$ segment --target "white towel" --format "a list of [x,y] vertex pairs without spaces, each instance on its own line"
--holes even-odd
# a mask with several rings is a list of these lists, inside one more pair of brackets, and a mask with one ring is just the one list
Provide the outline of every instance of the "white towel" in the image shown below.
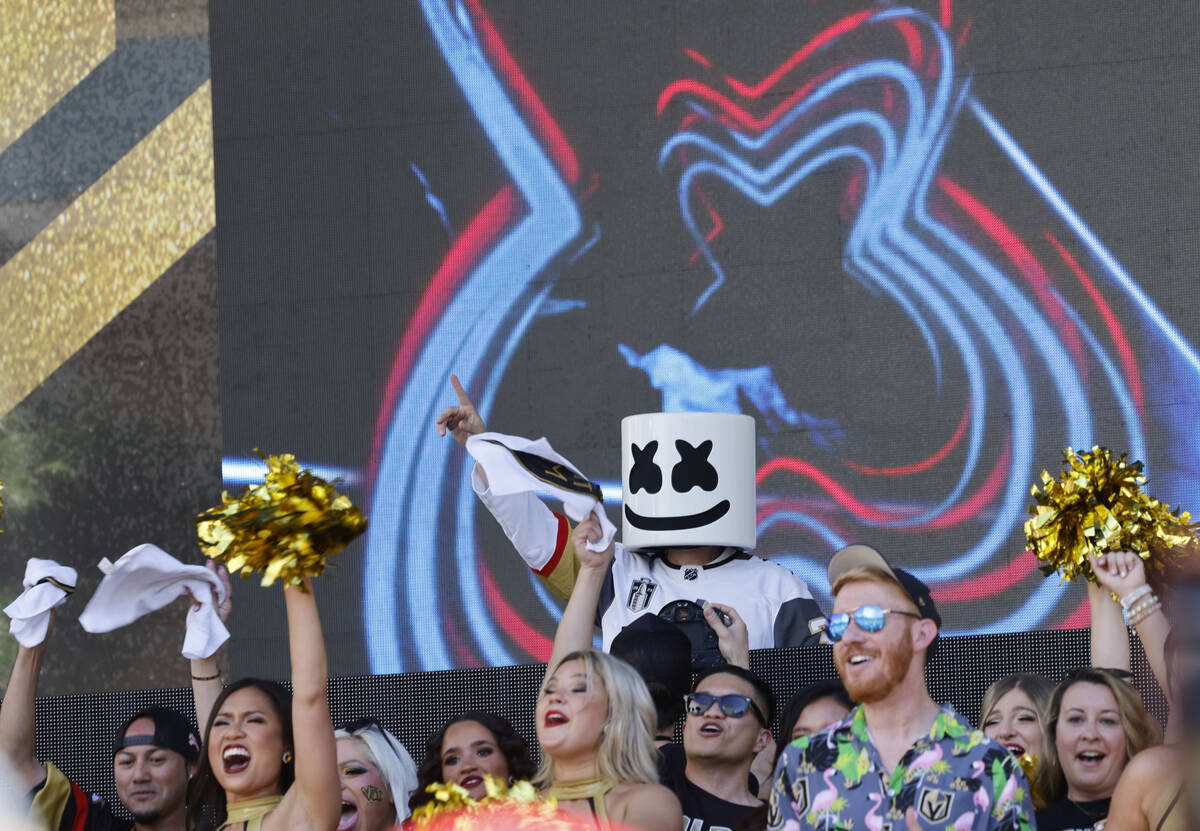
[[143,544],[132,549],[112,564],[106,557],[99,562],[99,569],[106,574],[78,620],[85,630],[92,633],[108,632],[132,623],[146,614],[160,609],[190,591],[198,605],[189,609],[186,618],[186,633],[182,649],[183,656],[190,659],[210,657],[229,637],[229,632],[220,619],[212,598],[212,589],[216,589],[219,604],[224,601],[225,591],[218,576],[203,566],[183,564],[155,545]]
[[68,596],[74,592],[78,575],[74,568],[63,566],[52,560],[31,558],[27,564],[23,582],[24,592],[3,610],[11,618],[10,631],[22,646],[29,648],[39,645],[45,640],[48,630],[51,610],[65,602]]
[[573,522],[580,523],[589,513],[597,516],[603,534],[598,542],[587,542],[587,549],[602,552],[613,540],[617,530],[606,515],[599,486],[589,480],[571,463],[556,452],[545,438],[534,440],[491,432],[485,432],[468,437],[465,448],[484,470],[491,492],[500,495],[532,492],[552,496],[563,501],[564,511]]

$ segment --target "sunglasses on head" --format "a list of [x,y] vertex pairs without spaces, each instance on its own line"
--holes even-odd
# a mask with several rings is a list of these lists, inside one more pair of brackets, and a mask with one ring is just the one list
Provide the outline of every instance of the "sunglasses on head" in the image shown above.
[[384,728],[376,719],[367,717],[354,720],[344,725],[341,729],[348,733],[353,734],[365,729],[373,727],[383,733]]
[[891,614],[898,614],[920,619],[920,615],[902,610],[884,609],[877,605],[871,604],[862,606],[850,612],[844,612],[831,615],[828,620],[826,631],[830,639],[835,642],[840,641],[844,636],[852,619],[862,631],[872,633],[879,632],[886,623],[886,615]]
[[716,695],[704,692],[697,692],[685,696],[687,714],[701,716],[710,709],[714,702],[718,704],[720,710],[725,716],[733,718],[742,718],[751,708],[764,728],[768,722],[759,708],[749,696],[736,694]]

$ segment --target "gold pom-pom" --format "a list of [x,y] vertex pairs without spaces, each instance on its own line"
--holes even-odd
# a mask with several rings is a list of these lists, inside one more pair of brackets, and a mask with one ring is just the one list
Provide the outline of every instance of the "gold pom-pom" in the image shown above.
[[263,572],[261,584],[267,587],[277,580],[300,587],[305,577],[315,577],[324,573],[326,558],[339,552],[366,529],[366,519],[345,495],[338,494],[333,485],[307,470],[300,470],[292,454],[263,456],[268,468],[264,483],[246,487],[237,500],[222,492],[222,504],[196,516],[200,547],[209,558],[225,562],[230,572],[239,572],[245,580],[254,572]]
[[480,800],[473,799],[465,789],[455,783],[433,783],[425,789],[434,798],[414,810],[411,819],[413,827],[422,831],[482,831],[486,829],[520,829],[524,831],[571,831],[592,826],[580,818],[565,814],[558,809],[553,800],[543,800],[535,787],[529,781],[519,780],[508,786],[485,773],[486,796]]
[[1037,755],[1026,752],[1018,756],[1018,761],[1026,777],[1029,787],[1029,794],[1035,810],[1040,810],[1045,807],[1045,801],[1041,794],[1040,780],[1041,774]]
[[1128,461],[1124,452],[1116,459],[1108,448],[1096,446],[1089,452],[1064,451],[1064,468],[1058,481],[1046,470],[1041,474],[1042,488],[1034,485],[1031,491],[1034,502],[1024,528],[1029,547],[1043,563],[1041,570],[1048,575],[1058,571],[1064,581],[1081,577],[1096,582],[1087,556],[1116,551],[1131,551],[1146,561],[1147,577],[1157,583],[1175,562],[1200,550],[1193,523],[1188,511],[1172,512],[1169,507],[1141,491],[1146,481],[1140,461]]

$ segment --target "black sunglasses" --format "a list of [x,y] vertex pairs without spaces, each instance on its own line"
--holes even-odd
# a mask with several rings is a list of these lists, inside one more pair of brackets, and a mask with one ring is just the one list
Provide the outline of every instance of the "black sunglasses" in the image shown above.
[[697,692],[685,696],[686,712],[691,715],[702,715],[710,709],[714,702],[718,704],[720,710],[725,716],[733,718],[742,718],[750,708],[765,728],[767,721],[760,709],[750,697],[737,694],[714,695],[706,692]]
[[377,729],[382,733],[384,729],[383,726],[374,718],[367,717],[354,720],[344,725],[341,729],[348,733],[353,734],[367,728],[373,727]]

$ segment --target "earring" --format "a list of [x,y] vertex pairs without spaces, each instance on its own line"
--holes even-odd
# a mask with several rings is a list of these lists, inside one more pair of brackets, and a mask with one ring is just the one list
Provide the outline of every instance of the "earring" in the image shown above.
[[290,764],[293,760],[293,755],[290,750],[286,750],[283,754],[282,759],[282,764]]

